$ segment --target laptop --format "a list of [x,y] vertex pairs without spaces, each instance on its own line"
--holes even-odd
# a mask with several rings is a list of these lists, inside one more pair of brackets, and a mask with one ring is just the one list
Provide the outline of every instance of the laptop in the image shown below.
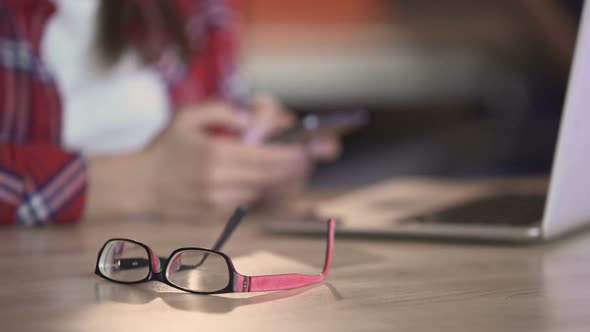
[[[537,242],[555,238],[590,224],[590,6],[584,6],[560,126],[557,145],[549,178],[519,178],[476,180],[452,180],[440,178],[399,178],[356,190],[322,203],[314,208],[313,214],[322,217],[334,216],[339,219],[338,234],[482,240],[520,242]],[[273,232],[311,234],[325,232],[323,224],[309,220],[303,221],[290,221],[268,225]]]

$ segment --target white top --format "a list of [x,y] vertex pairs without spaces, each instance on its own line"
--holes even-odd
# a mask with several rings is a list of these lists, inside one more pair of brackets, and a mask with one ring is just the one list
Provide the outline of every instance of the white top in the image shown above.
[[143,66],[137,54],[131,50],[127,51],[114,67],[106,69],[100,67],[96,49],[97,12],[100,0],[53,0],[58,10],[48,22],[42,42],[42,58],[48,69],[55,77],[62,100],[63,112],[62,141],[67,148],[81,151],[86,154],[122,153],[141,149],[165,126],[169,117],[169,109],[168,98],[165,87],[158,75],[152,68]]

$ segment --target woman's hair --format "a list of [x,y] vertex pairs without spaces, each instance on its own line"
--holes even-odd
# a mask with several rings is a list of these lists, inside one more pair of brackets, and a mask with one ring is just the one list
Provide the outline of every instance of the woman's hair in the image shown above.
[[110,65],[116,62],[127,48],[131,46],[136,47],[146,61],[154,61],[161,52],[163,47],[171,45],[175,47],[184,61],[188,60],[194,50],[185,31],[184,21],[169,0],[102,0],[98,20],[98,34],[97,39],[101,56],[105,63]]

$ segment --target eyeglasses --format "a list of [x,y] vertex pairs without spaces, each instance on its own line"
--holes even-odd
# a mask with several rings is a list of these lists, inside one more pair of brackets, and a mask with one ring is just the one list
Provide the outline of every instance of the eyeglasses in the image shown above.
[[192,247],[176,249],[168,258],[159,256],[150,248],[144,244],[133,240],[116,238],[108,240],[99,251],[95,270],[96,274],[108,280],[124,284],[134,284],[156,280],[181,290],[198,294],[216,294],[238,292],[259,292],[291,289],[301,287],[324,280],[328,274],[330,269],[334,239],[335,219],[328,220],[327,246],[324,267],[322,273],[318,275],[294,274],[283,274],[247,276],[237,272],[230,258],[225,254],[219,251],[242,220],[246,212],[245,208],[237,208],[230,218],[219,238],[211,249]]

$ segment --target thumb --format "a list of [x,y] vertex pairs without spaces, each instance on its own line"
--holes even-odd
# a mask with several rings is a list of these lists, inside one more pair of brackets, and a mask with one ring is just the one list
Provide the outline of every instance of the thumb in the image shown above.
[[249,120],[247,114],[238,110],[227,103],[219,102],[209,102],[196,107],[188,107],[181,110],[179,115],[182,125],[192,130],[197,129],[199,133],[203,133],[207,132],[217,134],[228,134],[239,135],[247,129]]

